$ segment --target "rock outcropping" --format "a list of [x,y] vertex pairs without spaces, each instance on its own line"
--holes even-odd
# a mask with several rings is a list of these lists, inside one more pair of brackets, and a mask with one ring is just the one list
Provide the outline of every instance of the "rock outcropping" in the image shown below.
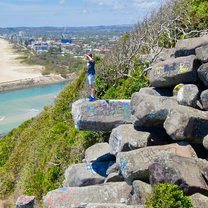
[[[95,131],[99,130],[108,131],[112,131],[108,143],[98,144],[86,150],[85,158],[82,164],[70,166],[67,170],[65,176],[64,188],[59,189],[49,192],[44,198],[44,208],[55,207],[88,207],[92,208],[105,207],[143,207],[147,196],[152,193],[152,185],[158,182],[176,184],[180,186],[184,193],[191,196],[192,203],[195,208],[206,207],[208,199],[208,151],[208,94],[207,90],[208,84],[208,58],[207,54],[208,42],[208,36],[203,37],[179,41],[176,46],[175,56],[167,60],[154,64],[148,76],[152,87],[142,89],[132,95],[131,101],[98,101],[91,103],[85,100],[80,100],[72,104],[72,112],[76,127],[80,130],[90,130]],[[183,84],[179,91],[173,93],[173,89],[179,83]]]

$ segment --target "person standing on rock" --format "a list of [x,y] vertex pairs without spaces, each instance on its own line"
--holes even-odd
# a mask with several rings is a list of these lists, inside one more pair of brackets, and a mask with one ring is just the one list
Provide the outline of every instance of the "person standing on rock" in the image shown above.
[[94,80],[95,74],[95,61],[93,59],[92,53],[87,53],[89,54],[85,54],[86,59],[87,63],[87,78],[89,85],[89,89],[90,95],[88,97],[90,102],[97,100],[95,98]]

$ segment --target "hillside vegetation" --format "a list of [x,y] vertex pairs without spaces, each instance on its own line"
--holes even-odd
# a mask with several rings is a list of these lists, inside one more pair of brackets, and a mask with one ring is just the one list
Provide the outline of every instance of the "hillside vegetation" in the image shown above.
[[[23,193],[36,196],[39,199],[49,191],[62,185],[64,171],[70,164],[80,162],[83,157],[84,150],[91,145],[105,138],[102,133],[80,132],[75,129],[72,121],[70,104],[78,98],[85,82],[85,72],[82,71],[78,79],[64,89],[60,94],[52,106],[45,107],[44,111],[36,117],[24,123],[18,128],[13,130],[6,136],[0,140],[0,196],[2,199],[10,195]],[[140,88],[148,85],[148,81],[145,74],[148,69],[150,64],[157,59],[158,55],[163,48],[169,48],[173,47],[178,39],[198,36],[201,31],[208,28],[208,4],[206,0],[185,0],[181,1],[177,0],[173,0],[162,6],[158,11],[154,12],[142,22],[138,22],[133,31],[125,35],[108,55],[97,64],[97,73],[96,86],[98,98],[130,98],[132,93],[139,90]],[[152,54],[151,59],[144,60],[142,55],[148,55]]]
[[71,84],[68,85],[58,96],[53,106],[45,107],[44,111],[35,118],[31,119],[12,131],[0,141],[0,195],[2,199],[16,190],[21,193],[24,192],[25,194],[34,195],[39,199],[50,190],[57,188],[61,185],[63,178],[64,170],[72,163],[76,163],[81,161],[85,149],[100,140],[99,134],[93,134],[89,132],[81,132],[76,130],[72,121],[70,103],[78,98],[79,91],[81,90],[85,81],[85,72],[82,71],[78,79]]

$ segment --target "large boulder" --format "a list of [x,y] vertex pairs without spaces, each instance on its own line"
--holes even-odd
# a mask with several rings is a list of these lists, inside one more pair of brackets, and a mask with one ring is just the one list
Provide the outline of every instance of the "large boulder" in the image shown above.
[[207,208],[208,204],[208,197],[205,196],[199,193],[197,193],[191,196],[190,197],[193,207],[194,208]]
[[139,92],[133,93],[131,103],[131,107],[133,118],[132,117],[135,126],[142,127],[162,127],[170,109],[174,108],[178,108],[178,104],[175,98],[173,98],[162,96],[155,96],[144,94]]
[[174,59],[169,59],[165,61],[154,64],[148,74],[148,77],[150,81],[151,86],[156,87],[172,87],[180,83],[193,83],[197,81],[197,79],[198,81],[197,70],[201,64],[197,59],[195,55],[191,55],[186,57],[181,57]]
[[99,100],[94,102],[90,102],[85,99],[81,99],[79,100],[78,100],[72,104],[72,113],[75,124],[75,127],[79,130],[103,131],[110,131],[121,124],[131,123],[131,119],[130,100]]
[[152,192],[152,188],[151,185],[138,180],[135,180],[132,185],[133,189],[132,190],[132,194],[130,196],[129,200],[129,204],[135,205],[140,204],[144,205],[146,201],[146,199],[150,196]]
[[85,154],[85,162],[89,163],[94,161],[98,162],[109,161],[115,160],[115,157],[111,154],[110,153],[110,145],[107,143],[97,143],[86,149]]
[[175,57],[184,56],[188,56],[194,54],[196,54],[196,48],[203,46],[208,44],[208,35],[206,35],[204,36],[195,38],[191,38],[187,39],[178,40],[175,47]]
[[208,44],[203,46],[202,46],[198,48],[196,48],[196,55],[199,60],[203,62],[208,62]]
[[57,189],[47,193],[43,200],[44,204],[44,208],[59,207],[72,207],[77,208],[82,206],[80,205],[91,203],[122,203],[127,200],[129,195],[131,191],[131,186],[130,186],[124,182],[117,182],[115,183],[107,183],[102,185],[98,185],[82,187],[73,187],[63,188]]
[[199,69],[198,70],[198,74],[199,78],[207,88],[208,86],[208,63],[204,63],[206,64],[201,65]]
[[163,151],[165,151],[178,155],[191,158],[193,157],[197,157],[195,152],[191,146],[189,145],[169,144],[171,145],[153,146],[147,147],[127,152],[121,152],[117,154],[117,159],[116,161],[122,174],[124,178],[128,183],[132,183],[132,181],[137,179],[140,180],[144,181],[148,181],[149,177],[148,168],[152,163],[153,165],[154,159],[155,159],[157,154]]
[[201,93],[200,97],[200,101],[202,105],[202,107],[204,110],[208,110],[208,89],[206,90],[205,90]]
[[171,90],[167,88],[163,88],[147,87],[143,87],[145,88],[141,88],[139,91],[140,93],[148,95],[161,96],[171,96],[173,95],[172,90]]
[[101,162],[87,163],[75,164],[70,166],[65,172],[65,179],[63,185],[65,187],[74,187],[87,186],[91,185],[100,184],[104,182],[106,176],[108,175],[106,173],[107,169],[115,162],[109,161],[111,162]]
[[176,109],[172,109],[170,110],[166,119],[164,123],[164,127],[168,135],[174,140],[187,140],[192,143],[195,143],[202,144],[203,139],[208,133],[208,112],[201,111],[190,107],[182,106],[180,108]]
[[183,85],[179,90],[177,96],[177,100],[180,105],[195,107],[196,107],[197,103],[197,102],[199,91],[197,86],[193,84],[186,84],[188,85]]
[[[176,155],[166,152],[161,152],[161,153],[157,155],[155,159],[153,164],[149,166],[150,181],[151,185],[153,185],[159,183],[164,183],[175,184],[179,185],[186,195],[191,195],[198,192],[205,194],[208,194],[208,186],[204,178],[203,173],[204,175],[204,170],[203,170],[198,162],[197,158],[189,158]],[[187,170],[189,170],[188,174]]]
[[123,124],[125,125],[120,125],[120,126],[113,129],[110,136],[109,143],[111,149],[110,150],[111,154],[115,155],[119,152],[124,151],[128,151],[148,146],[157,145],[167,144],[169,142],[167,134],[165,133],[163,129],[154,129],[150,128],[146,129],[137,129],[131,124]]
[[132,124],[127,124],[125,125],[121,125],[118,127],[113,129],[110,136],[109,143],[111,149],[110,150],[111,153],[115,155],[119,152],[124,151],[128,151],[136,149],[147,146],[148,141],[150,138],[150,133],[148,132],[137,131]]

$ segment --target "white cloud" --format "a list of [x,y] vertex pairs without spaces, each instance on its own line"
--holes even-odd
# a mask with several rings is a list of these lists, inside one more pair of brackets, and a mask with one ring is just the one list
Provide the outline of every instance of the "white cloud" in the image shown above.
[[109,7],[113,9],[118,10],[123,9],[125,5],[126,4],[124,0],[87,0],[93,3],[97,4],[101,6],[104,6]]
[[132,0],[133,7],[134,6],[138,8],[145,9],[149,9],[157,7],[159,4],[160,6],[160,1],[156,0],[149,1],[141,0]]
[[59,4],[64,4],[65,2],[65,0],[59,0]]
[[100,6],[103,6],[111,8],[117,10],[123,10],[131,8],[134,10],[137,9],[151,9],[156,7],[160,4],[162,0],[127,0],[129,1],[125,0],[86,0],[89,2],[94,3]]

